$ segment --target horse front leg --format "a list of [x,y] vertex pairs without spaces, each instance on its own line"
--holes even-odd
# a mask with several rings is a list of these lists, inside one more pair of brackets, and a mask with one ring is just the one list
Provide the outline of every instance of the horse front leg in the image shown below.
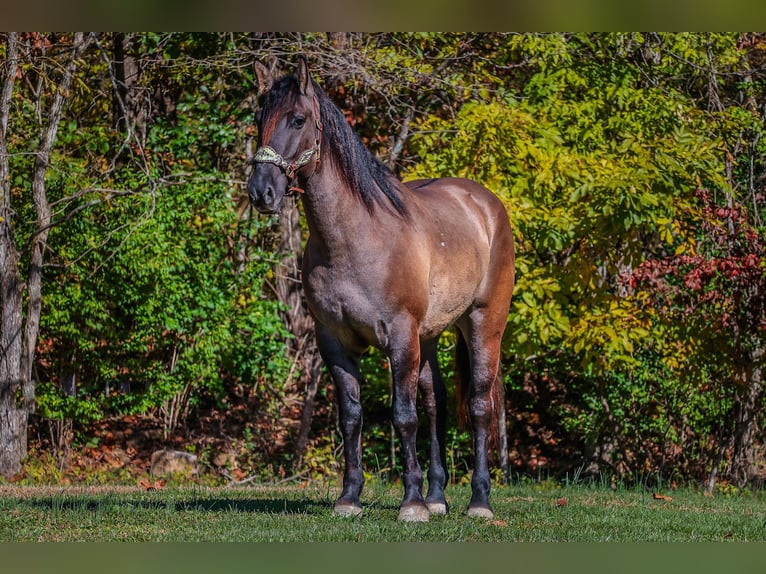
[[400,508],[398,520],[410,522],[424,522],[429,520],[429,511],[422,496],[423,474],[417,459],[416,439],[418,420],[416,407],[420,360],[420,348],[416,329],[414,325],[390,347],[389,354],[391,362],[393,381],[393,421],[402,442],[404,495]]
[[340,431],[343,439],[344,460],[345,464],[342,493],[334,505],[335,513],[344,516],[356,516],[362,513],[360,498],[364,482],[364,478],[361,459],[361,444],[362,412],[359,383],[360,375],[359,365],[360,355],[346,350],[332,334],[317,327],[317,339],[320,353],[332,377],[335,387],[339,415]]

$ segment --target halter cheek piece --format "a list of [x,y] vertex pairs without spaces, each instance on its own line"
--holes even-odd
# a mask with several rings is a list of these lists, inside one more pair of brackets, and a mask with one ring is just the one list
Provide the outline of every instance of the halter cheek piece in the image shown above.
[[318,167],[320,162],[322,123],[319,115],[317,99],[314,96],[313,101],[316,135],[315,146],[303,152],[295,162],[291,163],[284,159],[281,155],[268,145],[262,146],[257,150],[252,159],[252,163],[271,163],[282,169],[290,182],[288,189],[288,193],[304,193],[303,189],[294,185],[297,172],[300,168],[308,164],[311,160],[312,156],[316,155],[316,167]]

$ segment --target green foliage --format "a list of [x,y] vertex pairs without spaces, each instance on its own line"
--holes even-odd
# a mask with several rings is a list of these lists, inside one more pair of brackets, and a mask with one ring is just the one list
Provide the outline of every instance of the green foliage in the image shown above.
[[526,357],[560,344],[582,357],[584,365],[597,369],[630,362],[635,342],[644,339],[647,331],[635,320],[630,302],[615,294],[615,278],[620,269],[638,262],[647,246],[673,243],[672,222],[689,200],[699,181],[723,182],[715,143],[701,131],[696,111],[678,94],[645,88],[627,62],[610,72],[590,60],[576,62],[570,57],[559,63],[547,61],[544,70],[532,76],[524,91],[510,101],[465,104],[454,121],[431,117],[422,127],[427,134],[412,144],[422,160],[411,176],[459,174],[482,182],[505,198],[517,236],[517,287],[510,326],[509,351]]
[[[60,135],[59,158],[49,183],[53,199],[69,197],[65,208],[78,215],[65,225],[53,227],[49,243],[53,265],[48,267],[40,350],[49,382],[39,385],[40,414],[47,418],[74,418],[83,423],[110,413],[146,413],[158,408],[167,411],[173,400],[179,412],[165,422],[172,427],[203,399],[221,403],[235,385],[269,385],[276,393],[285,380],[289,364],[282,351],[286,334],[279,317],[279,307],[266,290],[273,255],[259,237],[269,230],[266,223],[243,216],[238,207],[240,196],[227,171],[242,145],[248,112],[239,105],[243,89],[230,78],[191,60],[163,70],[157,81],[176,83],[181,95],[172,117],[156,117],[143,145],[126,148],[120,134],[106,129],[93,118],[66,122]],[[219,48],[210,38],[178,35],[169,43],[160,42],[166,56],[177,50],[202,51]],[[58,381],[71,373],[77,376],[77,396],[65,397]],[[148,46],[158,39],[150,34],[138,40]],[[117,195],[108,190],[126,190]]]
[[[257,412],[271,419],[243,424],[238,441],[264,451],[249,462],[281,455],[264,447],[296,417],[282,402],[294,364],[285,347],[286,334],[270,284],[276,260],[272,222],[250,216],[242,193],[247,154],[252,151],[252,59],[292,66],[296,53],[308,54],[317,75],[371,149],[410,177],[461,176],[476,179],[497,193],[508,207],[517,242],[517,286],[503,347],[507,389],[524,404],[509,403],[513,431],[530,412],[545,420],[520,441],[535,442],[535,431],[562,445],[556,453],[581,465],[593,446],[610,467],[634,473],[679,471],[703,477],[738,425],[735,413],[746,371],[736,365],[763,348],[761,331],[743,323],[735,332],[721,327],[723,320],[752,315],[758,283],[718,270],[699,292],[683,282],[691,271],[689,262],[669,273],[674,299],[655,286],[629,282],[635,271],[646,263],[701,256],[708,263],[740,257],[758,242],[738,236],[730,253],[717,242],[731,215],[711,221],[695,198],[695,191],[710,189],[712,208],[737,208],[759,242],[763,232],[764,127],[761,117],[766,40],[759,34],[501,34],[497,33],[287,34],[145,33],[99,36],[99,45],[83,54],[45,180],[54,220],[47,245],[42,322],[36,369],[39,418],[76,420],[82,426],[113,414],[142,413],[162,416],[168,430],[208,408],[228,409],[244,387],[257,389]],[[40,120],[33,91],[58,73],[47,58],[24,60],[10,119],[9,145],[16,242],[24,259],[35,216],[28,195]],[[373,353],[364,360],[365,469],[393,473],[399,461],[391,459],[389,374],[383,358]],[[318,431],[305,460],[314,475],[335,472],[337,447],[330,423]],[[470,457],[470,436],[451,429],[448,454],[452,477],[461,480]],[[112,46],[118,41],[135,69],[120,91]],[[447,333],[440,342],[442,374],[452,381],[452,339]]]
[[[285,376],[287,364],[281,352],[285,334],[279,318],[277,303],[262,297],[264,282],[270,269],[269,254],[254,250],[250,264],[240,266],[235,254],[247,247],[255,222],[239,222],[229,187],[211,181],[202,183],[178,185],[140,198],[123,213],[122,205],[91,213],[91,218],[108,217],[120,229],[89,229],[90,233],[106,232],[109,237],[91,237],[95,246],[86,257],[66,266],[62,279],[54,282],[46,300],[50,312],[45,314],[44,335],[58,342],[59,363],[51,366],[61,372],[68,367],[80,372],[86,388],[97,396],[124,383],[147,391],[113,396],[112,404],[122,412],[143,412],[167,400],[190,384],[219,398],[225,397],[224,378],[229,376],[238,381],[267,380],[273,382]],[[133,222],[149,209],[153,214],[137,226]]]
[[[590,445],[613,445],[609,457],[627,458],[629,473],[660,472],[669,458],[680,467],[714,455],[702,443],[721,432],[721,423],[731,406],[731,393],[713,392],[708,382],[715,366],[704,366],[699,379],[684,378],[684,359],[675,354],[677,371],[657,362],[657,354],[668,356],[690,344],[693,332],[678,340],[679,330],[646,311],[646,293],[629,289],[625,282],[631,271],[656,253],[692,253],[701,238],[695,192],[702,186],[730,194],[732,182],[722,157],[744,130],[759,130],[751,115],[736,105],[715,114],[702,108],[681,77],[696,85],[713,69],[730,70],[742,62],[735,35],[653,35],[625,34],[563,35],[514,35],[506,45],[507,59],[523,68],[524,81],[516,91],[496,92],[496,97],[464,104],[453,118],[434,114],[422,121],[411,148],[421,161],[407,174],[412,177],[457,175],[478,180],[500,195],[508,207],[517,242],[517,284],[505,340],[506,364],[512,379],[521,380],[535,372],[535,365],[546,365],[544,380],[556,382],[561,402],[553,416],[564,425],[560,432],[586,452]],[[661,61],[659,70],[643,65],[656,52]],[[552,407],[542,401],[531,408],[545,414]]]

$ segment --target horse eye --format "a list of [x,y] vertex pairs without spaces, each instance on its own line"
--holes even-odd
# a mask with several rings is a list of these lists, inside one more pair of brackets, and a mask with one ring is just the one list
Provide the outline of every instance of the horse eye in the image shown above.
[[305,118],[301,116],[294,117],[291,123],[291,126],[296,129],[300,129],[304,126],[305,122]]

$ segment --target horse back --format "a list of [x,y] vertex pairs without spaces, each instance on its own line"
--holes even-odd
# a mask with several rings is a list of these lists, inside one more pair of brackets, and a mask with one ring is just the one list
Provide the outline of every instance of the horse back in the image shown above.
[[407,181],[406,185],[412,193],[412,202],[419,208],[419,232],[439,238],[438,245],[433,249],[436,254],[442,252],[448,258],[455,257],[455,250],[443,249],[449,246],[447,240],[451,239],[472,248],[477,256],[483,254],[503,265],[513,266],[514,260],[513,236],[507,211],[501,200],[491,191],[484,186],[472,180],[460,178],[440,178]]
[[412,194],[412,203],[416,206],[419,236],[428,238],[429,258],[429,310],[424,322],[424,329],[428,330],[428,323],[433,324],[434,332],[472,307],[495,307],[499,315],[507,314],[514,282],[514,262],[515,258],[513,237],[507,211],[498,197],[484,186],[472,180],[457,178],[444,178],[411,181],[406,183]]

